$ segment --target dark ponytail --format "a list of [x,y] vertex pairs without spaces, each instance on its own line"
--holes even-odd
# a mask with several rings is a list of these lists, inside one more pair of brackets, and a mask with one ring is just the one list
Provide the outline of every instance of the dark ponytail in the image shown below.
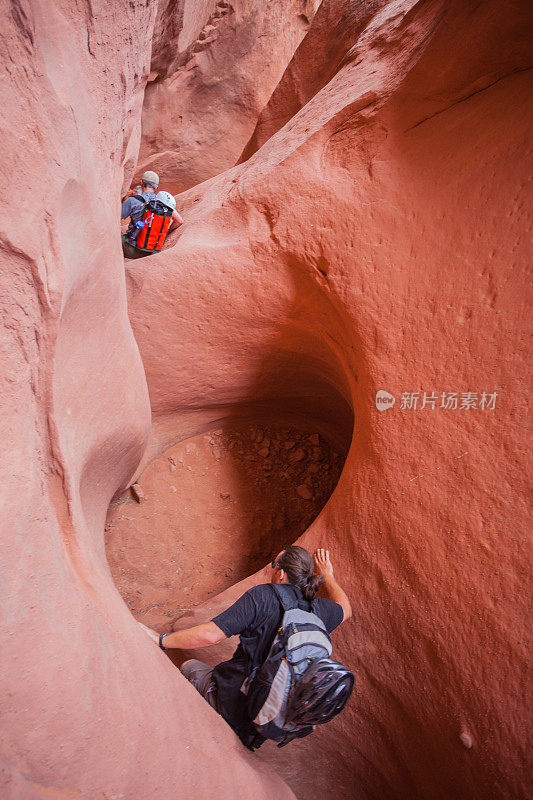
[[314,563],[312,555],[305,549],[299,546],[293,545],[285,549],[277,561],[278,567],[286,572],[288,581],[292,585],[299,587],[302,591],[305,600],[309,601],[313,600],[319,587],[323,580],[321,575],[314,575]]

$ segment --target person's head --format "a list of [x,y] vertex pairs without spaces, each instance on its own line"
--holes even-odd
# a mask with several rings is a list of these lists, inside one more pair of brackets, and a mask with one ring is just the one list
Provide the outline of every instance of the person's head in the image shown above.
[[314,573],[314,563],[313,556],[305,549],[299,546],[293,545],[281,551],[271,564],[274,571],[271,582],[279,584],[286,583],[299,587],[302,591],[304,598],[309,601],[313,599],[322,581],[322,576]]
[[159,184],[159,178],[158,174],[152,171],[146,171],[143,175],[141,181],[141,187],[142,191],[156,191]]

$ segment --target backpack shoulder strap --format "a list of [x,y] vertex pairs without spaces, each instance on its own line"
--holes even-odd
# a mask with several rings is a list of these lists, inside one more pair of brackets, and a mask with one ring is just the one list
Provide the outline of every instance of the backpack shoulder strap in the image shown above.
[[268,584],[272,589],[275,595],[281,606],[283,612],[299,607],[297,601],[290,599],[281,586],[272,583]]

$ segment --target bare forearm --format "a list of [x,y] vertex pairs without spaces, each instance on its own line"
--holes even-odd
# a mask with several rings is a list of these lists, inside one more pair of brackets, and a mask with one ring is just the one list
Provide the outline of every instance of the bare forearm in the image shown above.
[[344,621],[350,618],[352,614],[351,605],[347,595],[337,582],[333,576],[324,576],[323,585],[328,597],[334,602],[338,603],[343,608],[344,616]]
[[193,649],[207,646],[215,644],[226,637],[223,633],[214,623],[209,622],[187,629],[174,632],[165,636],[163,640],[163,645],[165,649]]

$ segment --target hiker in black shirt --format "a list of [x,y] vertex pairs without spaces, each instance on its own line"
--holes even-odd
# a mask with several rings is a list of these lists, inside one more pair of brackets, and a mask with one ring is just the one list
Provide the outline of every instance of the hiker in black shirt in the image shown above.
[[[234,730],[246,746],[256,748],[264,741],[251,722],[247,710],[247,697],[240,689],[253,668],[261,664],[267,656],[281,621],[282,613],[276,594],[267,583],[251,587],[228,609],[204,624],[157,637],[162,649],[176,648],[189,650],[218,643],[226,637],[239,635],[240,643],[232,658],[213,668],[196,659],[186,661],[181,668],[182,673]],[[271,583],[286,586],[284,592],[300,609],[314,612],[323,622],[329,634],[342,622],[350,618],[352,613],[348,597],[335,580],[328,550],[316,550],[314,559],[308,551],[298,546],[291,546],[280,552],[272,564],[273,572]],[[324,586],[330,599],[314,597],[320,584]],[[155,638],[158,634],[144,629]]]

